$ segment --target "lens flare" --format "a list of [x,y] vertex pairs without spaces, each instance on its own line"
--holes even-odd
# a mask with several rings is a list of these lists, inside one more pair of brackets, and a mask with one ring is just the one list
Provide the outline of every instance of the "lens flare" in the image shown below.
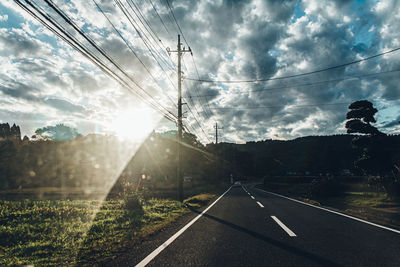
[[128,110],[125,110],[119,113],[109,127],[109,131],[116,135],[119,138],[124,141],[130,141],[139,142],[145,139],[148,134],[153,130],[156,125],[156,121],[152,115],[152,111],[145,109],[132,109]]

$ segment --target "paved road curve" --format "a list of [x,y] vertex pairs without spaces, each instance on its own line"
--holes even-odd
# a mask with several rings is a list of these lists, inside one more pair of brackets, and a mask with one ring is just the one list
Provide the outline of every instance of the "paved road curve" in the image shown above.
[[232,188],[209,209],[166,247],[148,262],[147,266],[400,266],[400,234],[355,220],[296,202],[262,191],[251,186]]

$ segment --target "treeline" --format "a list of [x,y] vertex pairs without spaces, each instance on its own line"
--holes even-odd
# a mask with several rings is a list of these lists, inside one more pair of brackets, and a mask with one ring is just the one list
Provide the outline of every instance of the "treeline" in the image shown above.
[[[161,134],[153,133],[140,145],[124,143],[114,136],[94,135],[82,136],[72,140],[59,142],[49,140],[45,141],[20,141],[7,139],[0,141],[0,190],[43,187],[73,187],[88,190],[99,188],[107,190],[113,186],[119,190],[126,184],[135,185],[143,184],[173,186],[176,182],[176,153],[175,130]],[[354,166],[361,154],[360,149],[355,148],[353,142],[354,135],[315,136],[299,138],[287,141],[269,140],[239,144],[223,143],[204,146],[191,134],[185,133],[184,138],[182,170],[185,177],[190,181],[216,182],[229,181],[231,176],[235,179],[255,177],[260,178],[268,176],[296,175],[301,176],[350,175],[364,175],[363,170]],[[390,164],[377,164],[391,166],[400,162],[400,135],[385,136],[382,145],[386,149],[382,161],[390,161]]]
[[[360,175],[369,174],[354,165],[363,153],[359,148],[354,147],[352,140],[356,135],[334,135],[332,136],[315,136],[303,137],[288,141],[268,140],[256,142],[248,142],[245,144],[237,144],[223,143],[216,145],[209,145],[208,148],[216,151],[225,161],[224,167],[225,176],[229,176],[228,172],[234,172],[236,176],[255,177],[291,175],[308,175],[315,176],[331,174],[332,175]],[[391,172],[390,167],[400,163],[400,135],[392,135],[383,137],[382,149],[386,152],[381,158],[381,160],[390,163],[386,172]],[[371,174],[378,174],[371,171]]]
[[[0,141],[0,190],[43,187],[73,187],[88,190],[102,189],[107,190],[113,186],[128,183],[132,184],[147,183],[172,184],[176,182],[176,151],[175,132],[160,134],[152,133],[142,144],[138,145],[122,142],[114,136],[94,135],[82,136],[72,140],[59,142],[49,140],[43,141],[30,141],[4,140]],[[185,134],[184,139],[186,145],[182,147],[184,175],[196,179],[210,180],[215,178],[215,173],[209,171],[215,168],[215,156],[204,151],[204,147],[197,141],[195,135]]]

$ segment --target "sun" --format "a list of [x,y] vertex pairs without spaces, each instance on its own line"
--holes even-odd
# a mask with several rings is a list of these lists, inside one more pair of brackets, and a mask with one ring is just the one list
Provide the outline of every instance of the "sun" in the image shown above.
[[121,139],[125,140],[134,141],[141,141],[148,136],[149,133],[155,128],[156,124],[156,120],[150,110],[142,109],[131,109],[120,112],[114,119],[109,128],[111,132]]

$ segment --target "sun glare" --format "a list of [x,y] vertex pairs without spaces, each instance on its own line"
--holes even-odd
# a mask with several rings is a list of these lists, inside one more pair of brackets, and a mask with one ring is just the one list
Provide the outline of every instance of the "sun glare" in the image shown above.
[[151,111],[144,109],[133,109],[129,110],[126,110],[118,114],[112,123],[110,127],[110,131],[120,138],[124,140],[135,141],[140,141],[146,137],[156,126],[156,120],[152,115]]

